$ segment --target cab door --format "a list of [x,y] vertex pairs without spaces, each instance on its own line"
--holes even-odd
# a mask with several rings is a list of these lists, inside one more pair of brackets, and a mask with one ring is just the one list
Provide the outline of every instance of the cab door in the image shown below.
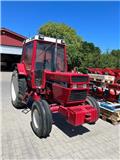
[[25,64],[26,71],[28,76],[27,77],[28,84],[31,88],[32,74],[32,64],[33,50],[33,42],[28,42],[30,43],[25,44],[24,49],[23,60],[24,66]]
[[36,52],[35,67],[35,84],[36,86],[40,86],[42,83],[42,75],[44,70],[47,69],[45,70],[50,70],[51,72],[52,68],[52,59],[54,51],[54,44],[46,42],[44,42],[40,41],[42,42],[37,42]]

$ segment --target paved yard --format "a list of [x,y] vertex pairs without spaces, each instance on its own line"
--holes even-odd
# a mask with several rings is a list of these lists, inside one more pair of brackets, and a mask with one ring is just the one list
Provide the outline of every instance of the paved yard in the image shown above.
[[97,121],[96,125],[91,125],[85,124],[82,126],[76,128],[72,126],[65,122],[63,118],[59,115],[53,115],[55,123],[53,126],[52,131],[49,137],[45,139],[40,139],[36,137],[32,130],[30,126],[31,115],[30,112],[26,114],[20,110],[15,109],[11,104],[10,99],[10,79],[11,73],[3,72],[0,74],[2,78],[1,80],[1,92],[2,106],[0,109],[2,119],[1,123],[3,124],[0,126],[2,141],[1,152],[1,159],[5,160],[8,159],[48,159],[88,159],[94,160],[95,159],[113,159],[117,160],[120,159],[120,138],[119,133],[120,135],[119,125],[114,126],[111,124],[100,119]]

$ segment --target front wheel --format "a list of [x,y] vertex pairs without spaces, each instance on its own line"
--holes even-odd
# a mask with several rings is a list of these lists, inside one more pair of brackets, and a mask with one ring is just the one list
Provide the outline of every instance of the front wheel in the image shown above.
[[14,107],[18,109],[24,108],[25,106],[25,105],[22,101],[23,96],[24,98],[25,93],[27,90],[27,83],[25,77],[21,77],[19,76],[17,71],[16,70],[14,71],[13,72],[11,80],[11,101]]
[[96,107],[97,113],[97,117],[95,121],[90,123],[90,124],[94,124],[98,119],[100,116],[100,110],[98,102],[95,100],[96,99],[91,96],[87,96],[86,101],[86,103],[94,107],[95,109]]
[[40,100],[42,101],[35,101],[32,106],[31,115],[31,125],[32,129],[37,136],[41,138],[45,138],[45,137],[49,136],[50,133],[52,128],[52,115],[50,110],[49,107],[48,103],[44,100]]

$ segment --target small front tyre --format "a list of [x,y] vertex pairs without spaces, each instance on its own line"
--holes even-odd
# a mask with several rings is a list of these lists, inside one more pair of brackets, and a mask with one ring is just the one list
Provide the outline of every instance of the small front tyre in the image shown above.
[[87,96],[86,101],[86,103],[94,107],[95,109],[96,107],[97,112],[97,116],[95,121],[88,124],[95,124],[95,123],[98,119],[100,116],[100,110],[99,105],[95,98],[91,96]]
[[31,125],[32,129],[36,135],[40,138],[47,138],[45,137],[49,136],[50,133],[52,128],[52,115],[50,110],[49,107],[48,103],[44,100],[40,100],[42,101],[35,101],[32,106],[31,115]]

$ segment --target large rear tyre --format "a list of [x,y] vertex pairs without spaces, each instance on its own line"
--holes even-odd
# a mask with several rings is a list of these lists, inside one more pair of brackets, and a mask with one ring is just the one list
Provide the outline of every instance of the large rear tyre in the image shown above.
[[91,96],[87,96],[86,101],[86,103],[92,106],[97,109],[97,117],[95,121],[93,122],[90,123],[93,124],[97,121],[100,116],[100,110],[99,105],[95,99],[96,98],[94,98]]
[[47,138],[45,137],[49,136],[50,133],[52,128],[52,115],[50,110],[49,107],[48,103],[44,100],[40,100],[42,101],[35,101],[32,106],[31,115],[31,126],[34,133],[40,138]]
[[11,101],[13,105],[15,108],[20,109],[25,108],[25,105],[22,101],[23,96],[24,96],[27,89],[27,83],[25,77],[20,77],[18,76],[18,72],[15,70],[14,70],[12,75],[11,82]]

